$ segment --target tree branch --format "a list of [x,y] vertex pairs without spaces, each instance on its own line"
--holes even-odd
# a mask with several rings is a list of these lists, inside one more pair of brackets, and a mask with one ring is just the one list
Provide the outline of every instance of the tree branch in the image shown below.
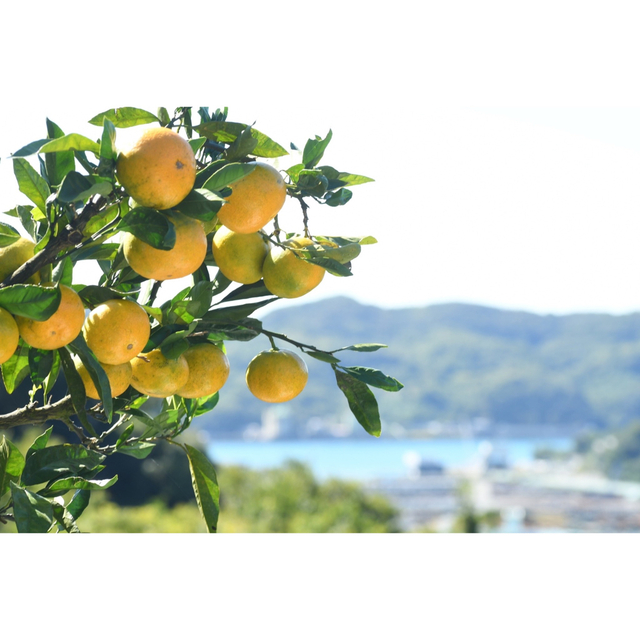
[[70,394],[57,402],[39,407],[34,403],[29,404],[8,414],[0,415],[0,430],[4,430],[18,426],[28,424],[43,424],[50,420],[61,420],[66,423],[70,416],[74,414],[73,405]]

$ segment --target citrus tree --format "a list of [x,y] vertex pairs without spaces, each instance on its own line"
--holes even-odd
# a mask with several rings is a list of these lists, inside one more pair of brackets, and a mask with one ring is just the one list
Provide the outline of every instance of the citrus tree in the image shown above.
[[[351,263],[374,237],[333,237],[327,229],[311,231],[309,205],[343,206],[352,198],[351,188],[371,179],[320,164],[332,136],[310,138],[302,150],[290,145],[301,159],[281,173],[271,163],[289,152],[255,127],[227,120],[228,111],[177,107],[172,116],[162,107],[156,114],[128,107],[106,111],[89,120],[99,129],[95,139],[64,131],[47,119],[47,134],[11,154],[19,190],[31,201],[4,213],[16,219],[15,225],[0,223],[0,361],[5,391],[10,395],[30,382],[29,401],[11,412],[0,412],[0,431],[24,425],[42,425],[42,431],[24,455],[4,435],[0,441],[0,524],[13,520],[19,532],[79,531],[76,521],[88,504],[92,491],[110,488],[118,476],[108,477],[108,457],[115,454],[146,458],[160,439],[179,446],[188,458],[196,501],[209,531],[215,533],[219,514],[219,489],[214,466],[200,450],[176,439],[195,419],[214,408],[230,372],[225,343],[266,336],[273,347],[254,356],[245,373],[248,389],[263,402],[285,402],[302,393],[309,375],[302,354],[328,363],[353,414],[368,433],[379,437],[382,425],[372,387],[397,392],[403,385],[376,369],[341,364],[340,351],[372,352],[386,345],[356,344],[327,351],[266,328],[252,313],[281,298],[299,298],[319,285],[327,273],[340,277],[351,276]],[[301,206],[298,229],[282,229],[277,217],[288,197]],[[150,123],[128,149],[118,149],[116,130]],[[162,282],[190,276],[189,285],[160,305]],[[74,284],[74,274],[91,262],[98,266],[95,284]],[[67,426],[72,442],[49,445],[53,420]],[[149,410],[149,398],[162,398],[160,410]],[[61,383],[65,393],[55,397]]]

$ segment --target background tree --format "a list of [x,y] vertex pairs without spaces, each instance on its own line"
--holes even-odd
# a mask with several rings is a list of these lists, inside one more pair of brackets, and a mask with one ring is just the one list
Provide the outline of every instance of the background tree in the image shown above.
[[[218,482],[213,465],[199,449],[177,439],[196,417],[215,408],[226,372],[225,341],[248,341],[263,334],[273,347],[259,357],[280,362],[280,342],[330,366],[353,414],[369,434],[380,436],[381,422],[372,387],[398,392],[403,385],[376,369],[341,364],[340,351],[372,352],[386,345],[358,344],[325,351],[264,327],[252,313],[282,297],[299,297],[319,285],[326,272],[339,277],[351,276],[351,263],[373,237],[345,238],[311,233],[310,202],[333,207],[345,205],[353,195],[349,188],[371,179],[320,164],[332,136],[310,138],[301,152],[301,161],[280,174],[268,162],[289,153],[268,136],[245,124],[228,121],[228,111],[178,107],[172,116],[162,107],[156,114],[128,107],[102,112],[89,121],[101,130],[96,140],[75,133],[67,134],[47,119],[47,136],[25,145],[11,156],[20,191],[32,202],[5,212],[23,227],[0,223],[0,319],[2,379],[9,397],[30,382],[29,401],[0,415],[0,431],[28,424],[43,427],[24,455],[4,435],[0,443],[0,522],[13,521],[20,532],[78,531],[77,520],[89,503],[91,492],[113,487],[119,478],[109,473],[111,455],[120,454],[143,460],[163,440],[183,450],[198,505],[208,531],[215,532],[220,508]],[[252,282],[239,282],[226,274],[229,252],[214,256],[211,240],[223,229],[221,221],[244,243],[253,233],[264,246],[264,261],[258,270],[255,251],[245,253],[254,261]],[[280,365],[271,366],[265,399],[280,402],[295,377],[300,393],[307,376],[305,363],[292,355],[285,376],[277,376]],[[287,196],[300,204],[300,230],[282,230],[277,214]],[[145,130],[130,149],[117,152],[115,130],[150,123],[159,125]],[[161,304],[156,303],[163,281],[191,274],[192,284]],[[96,263],[102,273],[96,285],[74,284],[74,270],[85,261]],[[53,445],[51,420],[66,427],[74,442]],[[111,359],[114,343],[122,343],[127,359]],[[216,378],[207,388],[193,385],[205,378]],[[162,398],[159,408],[147,403],[150,397]],[[148,320],[138,321],[140,308]],[[216,376],[202,375],[216,367]],[[292,375],[291,362],[300,370]]]

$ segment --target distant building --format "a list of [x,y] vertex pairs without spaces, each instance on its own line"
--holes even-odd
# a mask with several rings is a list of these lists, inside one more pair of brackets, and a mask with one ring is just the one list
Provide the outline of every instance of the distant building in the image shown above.
[[444,466],[437,461],[424,459],[416,451],[409,451],[404,454],[403,459],[404,464],[409,468],[409,477],[419,477],[435,475],[440,475],[444,473]]

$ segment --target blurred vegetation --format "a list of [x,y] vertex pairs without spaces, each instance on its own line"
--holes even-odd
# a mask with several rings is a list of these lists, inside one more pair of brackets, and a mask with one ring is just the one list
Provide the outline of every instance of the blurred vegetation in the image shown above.
[[[384,424],[423,425],[430,420],[461,421],[481,416],[497,422],[517,424],[591,424],[597,427],[624,426],[640,415],[640,313],[618,316],[601,314],[541,315],[462,304],[445,304],[413,309],[381,309],[341,297],[273,311],[264,317],[264,327],[276,326],[284,333],[297,336],[301,341],[313,339],[319,348],[334,348],[338,344],[354,344],[372,335],[390,348],[367,354],[338,353],[346,365],[359,364],[390,371],[406,385],[401,394],[377,394]],[[305,392],[286,405],[286,420],[301,426],[313,416],[340,418],[348,411],[328,368],[307,357],[311,377]],[[214,413],[200,422],[214,434],[239,428],[260,420],[264,406],[248,394],[241,376],[231,376]],[[267,339],[259,338],[253,343],[234,343],[228,347],[232,370],[243,371],[260,341],[267,347]]]
[[357,483],[333,479],[322,482],[317,481],[307,466],[299,462],[289,461],[281,467],[264,471],[255,471],[237,467],[223,467],[219,474],[221,490],[221,531],[234,532],[246,531],[261,532],[319,533],[324,532],[351,533],[386,533],[399,531],[396,520],[398,513],[384,497],[366,494]]
[[610,430],[604,433],[594,433],[586,434],[576,442],[576,451],[584,456],[585,468],[602,472],[611,479],[625,481],[640,482],[640,422],[635,421],[623,429]]
[[[381,533],[398,531],[397,512],[384,497],[369,494],[357,483],[333,479],[318,481],[307,466],[298,462],[290,461],[278,468],[257,471],[235,466],[217,468],[221,488],[219,533],[257,532],[274,533],[370,532]],[[92,533],[173,533],[206,532],[205,526],[194,500],[186,457],[180,449],[161,441],[146,460],[139,460],[119,454],[110,457],[101,475],[110,476],[117,472],[119,479],[107,492],[92,491],[91,505],[78,520],[80,531]],[[30,427],[13,436],[17,447],[24,453],[42,430]],[[15,526],[10,522],[5,525],[0,524],[0,532],[15,532]],[[58,444],[65,440],[63,433],[52,437]],[[197,432],[190,434],[192,443],[196,441]]]

